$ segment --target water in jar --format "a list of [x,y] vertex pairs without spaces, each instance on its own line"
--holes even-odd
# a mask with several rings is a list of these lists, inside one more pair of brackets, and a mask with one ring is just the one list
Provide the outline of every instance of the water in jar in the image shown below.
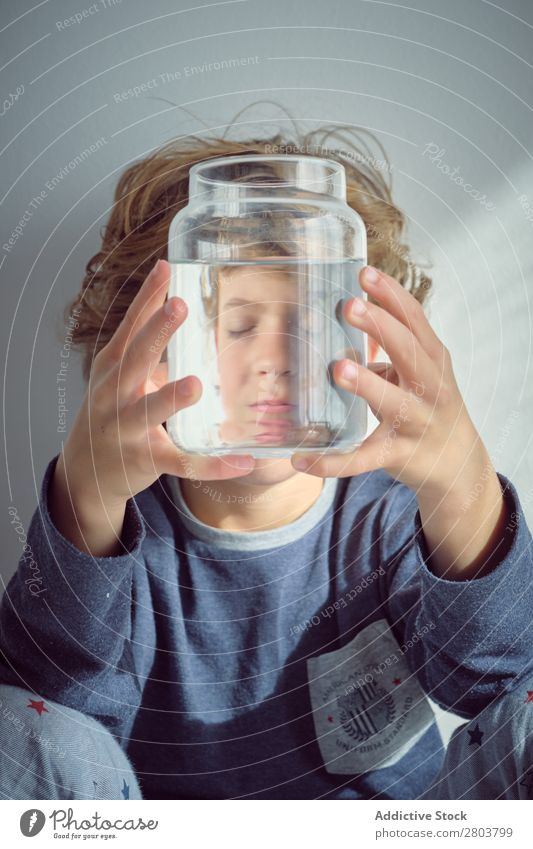
[[363,332],[347,323],[342,313],[342,304],[354,295],[364,296],[357,279],[364,260],[317,261],[285,259],[208,264],[204,262],[171,263],[170,297],[178,295],[187,303],[188,317],[170,338],[167,351],[169,382],[194,373],[202,383],[201,399],[167,419],[167,431],[178,447],[187,452],[207,454],[250,453],[256,457],[289,456],[296,451],[331,449],[346,451],[363,441],[367,425],[367,404],[363,399],[335,384],[331,371],[336,360],[348,357],[366,366],[366,341]]

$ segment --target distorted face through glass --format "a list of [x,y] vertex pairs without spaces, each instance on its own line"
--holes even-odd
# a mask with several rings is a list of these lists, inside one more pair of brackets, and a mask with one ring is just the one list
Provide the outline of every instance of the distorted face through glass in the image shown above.
[[215,330],[221,402],[225,418],[220,426],[220,438],[229,443],[248,441],[271,445],[284,443],[298,423],[298,321],[299,299],[298,274],[282,266],[234,266],[220,271],[217,282]]

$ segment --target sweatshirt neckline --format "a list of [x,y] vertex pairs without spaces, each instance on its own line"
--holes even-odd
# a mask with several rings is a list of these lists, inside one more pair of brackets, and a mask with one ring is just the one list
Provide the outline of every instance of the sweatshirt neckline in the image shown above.
[[292,522],[280,527],[261,531],[241,532],[212,527],[201,521],[191,512],[184,499],[179,477],[166,475],[174,504],[180,515],[180,521],[192,536],[205,542],[221,547],[248,551],[262,549],[277,548],[300,539],[323,519],[333,503],[337,488],[338,478],[325,478],[322,489],[317,499],[302,515]]

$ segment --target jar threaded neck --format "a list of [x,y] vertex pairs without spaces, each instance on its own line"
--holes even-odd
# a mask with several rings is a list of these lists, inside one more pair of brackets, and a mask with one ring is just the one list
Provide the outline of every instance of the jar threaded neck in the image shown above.
[[189,197],[192,202],[199,198],[232,201],[246,197],[250,198],[274,194],[279,198],[291,198],[312,195],[346,201],[346,178],[344,166],[336,161],[310,156],[249,154],[240,156],[217,157],[197,163],[189,169]]

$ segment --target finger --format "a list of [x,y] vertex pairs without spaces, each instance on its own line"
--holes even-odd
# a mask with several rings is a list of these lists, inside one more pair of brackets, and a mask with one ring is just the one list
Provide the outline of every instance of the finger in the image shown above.
[[339,454],[294,454],[291,459],[292,464],[297,470],[320,477],[345,477],[358,475],[383,467],[383,427],[381,423],[353,452]]
[[408,327],[384,309],[364,299],[358,298],[353,298],[348,300],[344,307],[344,315],[350,324],[364,331],[374,338],[388,355],[399,377],[414,383],[423,383],[427,385],[437,385],[440,374],[435,364],[423,348]]
[[255,459],[250,455],[227,455],[220,457],[188,454],[179,450],[168,436],[168,445],[162,449],[160,456],[164,473],[178,477],[201,481],[224,480],[244,476],[250,473],[255,465]]
[[383,362],[371,362],[366,366],[369,370],[381,376],[384,380],[397,386],[399,383],[398,376],[394,367],[391,363]]
[[156,391],[146,394],[135,403],[126,414],[127,418],[137,422],[142,421],[148,429],[163,423],[175,413],[195,403],[200,399],[202,392],[202,383],[195,375],[190,375],[179,380],[167,383]]
[[406,396],[403,390],[387,381],[381,376],[349,359],[345,359],[336,363],[333,369],[333,376],[336,382],[343,388],[364,399],[383,416],[393,418]]
[[121,396],[126,397],[150,377],[165,350],[172,335],[183,323],[187,315],[187,306],[181,298],[173,297],[166,301],[165,305],[156,312],[130,341],[127,346],[121,362],[116,365],[118,385],[118,390]]
[[[168,383],[157,391],[146,395],[135,404],[127,413],[127,421],[138,428],[141,420],[148,430],[161,424],[177,412],[197,402],[202,395],[202,383],[196,376],[191,375],[176,381]],[[249,473],[256,463],[251,455],[228,455],[224,457],[205,457],[197,455],[186,455],[177,448],[169,437],[169,447],[165,453],[166,461],[170,462],[168,474],[186,476],[183,468],[176,465],[180,456],[188,458],[187,467],[195,466],[195,476],[208,480],[228,478]]]
[[[390,363],[384,362],[373,362],[368,364],[368,369],[374,372],[388,382],[398,386],[399,383],[397,374],[394,368]],[[380,422],[383,421],[383,415],[369,403],[370,408],[372,413]]]
[[[238,477],[250,473],[256,464],[252,455],[226,455],[222,457],[213,457],[198,455],[191,455],[181,452],[168,436],[168,445],[163,448],[160,459],[164,473],[202,480],[220,480]],[[145,396],[134,405],[128,415],[136,419],[138,427],[139,416],[143,416],[147,429],[161,424],[173,414],[197,402],[201,396],[202,388],[201,382],[194,374],[165,385],[160,389]]]
[[412,294],[405,289],[397,280],[373,267],[365,266],[360,273],[360,281],[365,291],[385,309],[408,328],[414,335],[429,357],[438,361],[441,355],[443,346],[430,324],[421,305]]
[[159,260],[150,272],[132,301],[123,317],[119,326],[108,343],[106,348],[115,361],[120,361],[123,356],[127,346],[133,337],[140,329],[163,305],[166,297],[169,283],[170,267],[168,262],[164,260]]

